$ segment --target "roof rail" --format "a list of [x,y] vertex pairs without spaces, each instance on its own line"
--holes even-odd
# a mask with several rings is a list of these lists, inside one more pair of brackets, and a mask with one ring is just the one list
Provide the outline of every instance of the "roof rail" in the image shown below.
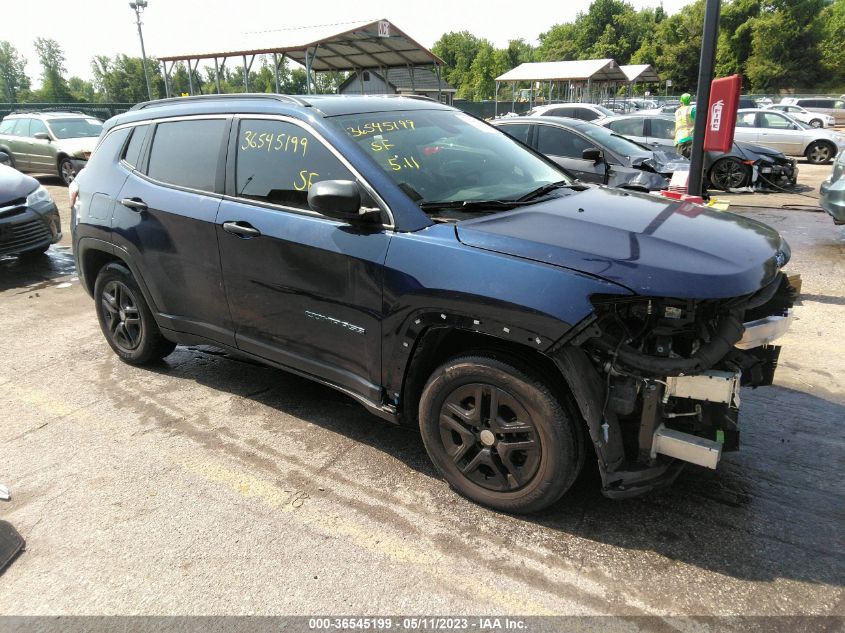
[[129,111],[139,110],[162,105],[174,105],[188,102],[207,101],[213,101],[219,99],[267,99],[305,106],[309,105],[306,101],[294,96],[281,94],[269,93],[236,93],[232,94],[223,94],[197,95],[181,97],[174,97],[144,102],[134,105]]

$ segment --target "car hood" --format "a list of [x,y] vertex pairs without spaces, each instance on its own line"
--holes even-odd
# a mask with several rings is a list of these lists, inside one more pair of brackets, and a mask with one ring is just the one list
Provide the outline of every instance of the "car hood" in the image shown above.
[[779,150],[754,144],[739,141],[734,143],[734,153],[744,157],[749,160],[755,160],[759,155],[786,160],[785,155]]
[[0,164],[0,207],[10,201],[25,197],[31,193],[39,186],[39,182],[35,178],[25,175],[13,168]]
[[90,155],[93,151],[98,141],[98,137],[84,137],[80,138],[58,139],[56,143],[60,150],[68,154],[73,157],[82,158],[82,154],[86,152]]
[[776,231],[756,221],[690,203],[673,201],[659,197],[601,187],[592,187],[580,192],[567,192],[559,197],[511,211],[460,222],[456,226],[457,237],[465,245],[555,265],[597,276],[621,285],[640,295],[700,299],[732,297],[752,293],[772,279],[789,258],[789,248]]

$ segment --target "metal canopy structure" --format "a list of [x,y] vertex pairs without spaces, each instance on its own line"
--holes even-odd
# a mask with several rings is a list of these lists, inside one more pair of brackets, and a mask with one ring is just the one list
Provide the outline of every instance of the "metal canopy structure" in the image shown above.
[[306,91],[311,94],[313,73],[321,71],[348,71],[360,73],[364,70],[378,70],[382,75],[390,68],[407,68],[413,81],[414,67],[433,67],[439,83],[442,60],[386,19],[360,22],[274,30],[246,34],[235,39],[223,50],[219,50],[219,38],[215,38],[216,48],[211,45],[205,48],[198,47],[201,52],[164,54],[157,57],[163,63],[166,92],[170,97],[170,76],[176,62],[187,63],[190,91],[194,94],[193,75],[202,60],[213,60],[217,92],[220,92],[220,73],[229,58],[242,58],[245,91],[248,91],[248,74],[256,55],[273,55],[277,92],[279,92],[279,66],[287,58],[305,66],[307,78]]
[[637,82],[654,83],[658,83],[662,80],[650,64],[643,64],[641,65],[625,65],[619,67],[626,76],[629,82],[633,83]]
[[617,83],[628,83],[628,77],[613,59],[598,59],[550,62],[531,62],[522,64],[496,78],[496,96],[495,115],[498,115],[498,95],[500,83],[510,83],[512,88],[512,109],[516,108],[516,85],[521,82],[531,83],[528,97],[531,107],[535,101],[535,86],[539,83],[548,83],[547,95],[542,96],[552,102],[554,98],[565,101],[593,101],[593,90],[596,85],[599,89],[599,98],[615,95]]
[[550,62],[532,62],[524,63],[496,78],[496,82],[542,81],[627,81],[627,77],[613,59],[600,59],[598,60],[585,60]]

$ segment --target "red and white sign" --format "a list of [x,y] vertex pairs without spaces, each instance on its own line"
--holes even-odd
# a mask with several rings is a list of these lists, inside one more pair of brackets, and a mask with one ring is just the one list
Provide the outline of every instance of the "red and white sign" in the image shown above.
[[389,21],[379,21],[378,26],[378,37],[389,38],[390,36],[390,25]]
[[737,112],[742,82],[740,75],[734,75],[729,77],[713,80],[711,87],[711,93],[704,144],[705,151],[727,152],[732,149],[737,116]]

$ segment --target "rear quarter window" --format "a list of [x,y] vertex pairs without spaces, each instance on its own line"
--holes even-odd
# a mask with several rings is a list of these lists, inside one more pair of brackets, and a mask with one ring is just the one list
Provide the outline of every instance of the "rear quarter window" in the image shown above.
[[222,193],[217,183],[220,166],[221,150],[225,142],[228,122],[224,119],[208,119],[160,123],[156,126],[151,149],[147,175],[158,181],[201,191]]
[[0,134],[11,134],[15,124],[15,119],[8,119],[0,122]]

